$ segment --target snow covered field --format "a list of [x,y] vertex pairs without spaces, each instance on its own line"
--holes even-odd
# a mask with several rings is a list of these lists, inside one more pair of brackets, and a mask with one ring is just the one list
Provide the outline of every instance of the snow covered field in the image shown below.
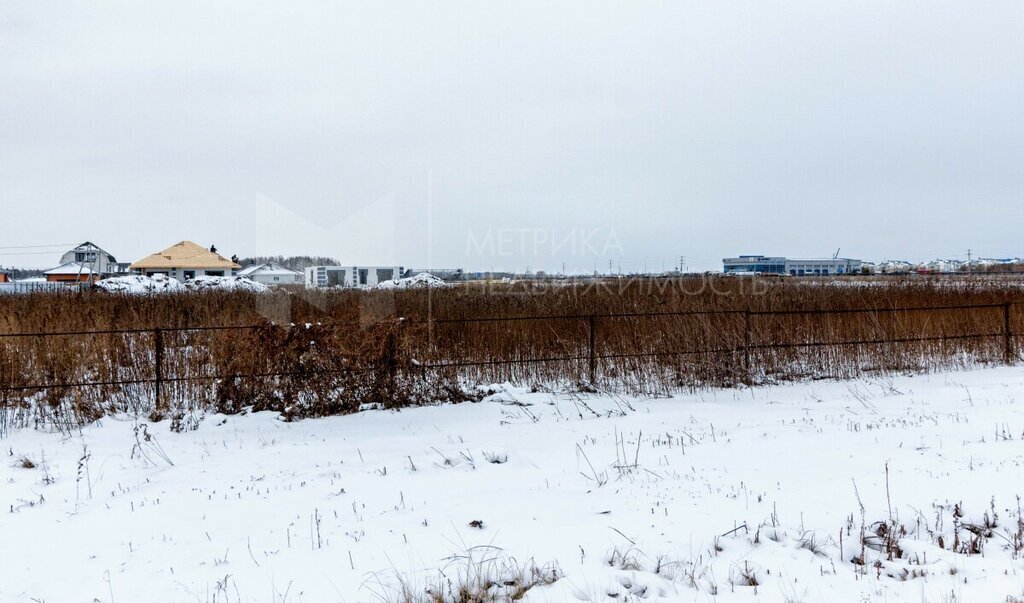
[[107,419],[72,437],[22,430],[2,440],[5,462],[0,465],[0,601],[399,601],[403,586],[419,596],[432,585],[483,575],[512,583],[535,568],[539,584],[526,592],[523,601],[826,601],[1003,602],[1024,595],[1019,495],[1024,493],[1024,367],[942,374],[711,391],[665,399],[626,399],[606,395],[534,393],[508,388],[481,402],[285,423],[268,413],[205,417],[194,432],[169,433],[167,423],[137,425],[131,418]]

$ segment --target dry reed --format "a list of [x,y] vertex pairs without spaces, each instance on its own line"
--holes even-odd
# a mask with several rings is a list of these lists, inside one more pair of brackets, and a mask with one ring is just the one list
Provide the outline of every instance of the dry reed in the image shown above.
[[[697,278],[481,285],[414,291],[282,291],[266,294],[212,292],[176,295],[130,296],[93,292],[0,296],[0,430],[25,425],[69,430],[111,413],[129,413],[182,422],[193,414],[208,411],[235,413],[247,408],[278,411],[290,418],[348,413],[370,404],[396,407],[472,397],[475,386],[507,381],[539,387],[607,388],[630,393],[665,394],[682,389],[796,379],[851,377],[865,372],[924,371],[1007,361],[1006,306],[1021,299],[1019,283],[1010,279],[890,279],[814,282],[795,279]],[[1010,330],[1024,335],[1024,306],[1011,306]]]

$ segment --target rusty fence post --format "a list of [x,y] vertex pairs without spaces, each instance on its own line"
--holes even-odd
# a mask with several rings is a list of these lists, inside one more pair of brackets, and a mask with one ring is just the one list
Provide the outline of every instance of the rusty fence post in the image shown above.
[[596,356],[596,316],[592,314],[588,317],[589,335],[589,352],[588,356],[589,362],[589,380],[591,385],[595,384],[596,380],[597,359]]
[[748,309],[744,311],[744,341],[743,345],[744,359],[743,367],[747,381],[752,381],[751,352],[751,340],[752,336],[751,329],[751,311]]
[[11,384],[7,383],[6,359],[7,355],[6,350],[6,346],[7,338],[0,337],[0,411],[4,411],[9,408],[8,397],[8,388]]
[[1004,306],[1004,335],[1005,343],[1004,356],[1006,364],[1012,364],[1015,359],[1013,336],[1011,317],[1012,304],[1007,302]]
[[398,350],[397,333],[401,326],[401,321],[390,325],[386,337],[385,343],[384,368],[386,372],[386,380],[385,384],[386,396],[390,401],[384,403],[389,407],[393,406],[396,407],[400,406],[398,399]]
[[163,339],[163,331],[157,327],[154,331],[155,359],[155,410],[162,411],[163,368],[164,344]]

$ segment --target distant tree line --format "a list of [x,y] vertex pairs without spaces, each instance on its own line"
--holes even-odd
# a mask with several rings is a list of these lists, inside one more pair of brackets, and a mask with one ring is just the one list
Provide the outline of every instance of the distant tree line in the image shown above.
[[1024,272],[1024,263],[1012,262],[1005,263],[993,264],[985,266],[976,266],[973,271],[988,273],[1015,273]]
[[279,256],[255,256],[243,258],[238,263],[244,267],[268,263],[273,263],[281,265],[293,270],[301,271],[306,268],[311,266],[326,265],[339,265],[340,263],[337,259],[324,256]]
[[6,268],[0,268],[2,270],[10,273],[12,279],[17,280],[28,278],[43,276],[43,269]]

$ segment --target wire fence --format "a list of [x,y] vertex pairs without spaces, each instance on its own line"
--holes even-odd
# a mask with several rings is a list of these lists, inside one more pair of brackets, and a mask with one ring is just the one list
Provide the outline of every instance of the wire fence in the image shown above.
[[1024,333],[1016,302],[919,307],[686,311],[460,318],[397,318],[383,321],[287,325],[262,324],[58,332],[0,333],[0,408],[22,419],[5,418],[8,425],[58,418],[73,424],[115,412],[147,412],[159,417],[209,409],[232,413],[249,406],[307,415],[347,413],[369,402],[398,406],[456,397],[476,385],[504,382],[548,386],[569,384],[641,392],[786,379],[853,376],[866,371],[924,370],[973,363],[1012,363],[1018,360],[1017,333]]

